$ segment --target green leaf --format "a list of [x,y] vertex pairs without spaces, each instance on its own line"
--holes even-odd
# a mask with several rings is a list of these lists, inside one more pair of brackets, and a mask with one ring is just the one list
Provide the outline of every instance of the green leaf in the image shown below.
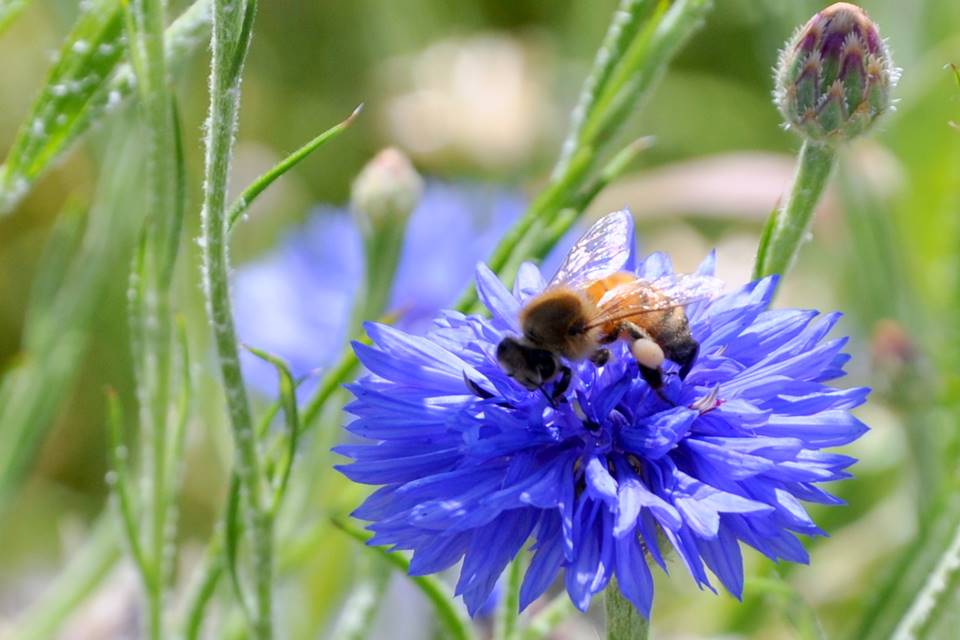
[[[134,75],[129,65],[122,64],[123,49],[119,39],[123,32],[123,13],[117,0],[95,0],[89,10],[82,15],[63,46],[58,60],[52,67],[46,83],[16,135],[8,155],[0,169],[0,216],[11,212],[27,194],[38,177],[69,148],[72,143],[108,114],[116,110],[134,91]],[[167,67],[172,72],[183,66],[184,61],[204,45],[210,29],[210,7],[213,0],[196,0],[165,32]]]
[[355,585],[340,610],[340,616],[329,637],[346,640],[365,640],[369,637],[391,575],[391,567],[385,560],[372,554],[367,554],[359,560],[358,565],[353,572]]
[[339,136],[345,129],[349,127],[361,112],[363,105],[361,104],[343,121],[320,134],[291,154],[258,178],[245,189],[230,208],[227,216],[229,225],[231,229],[236,225],[256,198],[277,179],[305,159],[313,152],[328,142]]
[[124,31],[123,14],[118,0],[94,0],[79,18],[65,41],[31,113],[19,130],[0,175],[0,214],[9,212],[26,192],[34,179],[51,160],[53,152],[67,143],[81,120],[85,117],[94,98],[101,92],[124,53],[122,38]]
[[502,602],[498,605],[495,632],[494,637],[498,640],[514,640],[517,635],[517,627],[519,612],[520,591],[523,577],[525,564],[522,556],[517,555],[509,565],[505,593]]
[[0,0],[0,33],[1,35],[20,14],[26,7],[29,3],[29,0]]
[[918,533],[906,548],[893,557],[877,587],[870,594],[866,608],[857,626],[847,637],[852,639],[869,638],[888,638],[893,636],[895,630],[902,622],[930,579],[936,572],[937,565],[947,555],[960,524],[960,497],[955,488],[948,487],[939,501],[931,508],[922,522]]
[[371,535],[348,520],[334,517],[332,523],[349,536],[363,545],[365,549],[377,554],[410,579],[433,605],[439,621],[447,631],[447,637],[457,640],[470,640],[474,637],[469,621],[465,620],[455,604],[447,594],[447,589],[433,576],[409,576],[410,562],[401,554],[389,551],[384,547],[367,546]]
[[246,349],[254,355],[275,367],[279,378],[279,387],[280,403],[283,409],[287,431],[285,438],[286,446],[278,463],[279,471],[274,478],[274,492],[271,510],[276,515],[286,490],[295,457],[299,436],[301,430],[296,395],[297,384],[287,364],[283,359],[259,349],[246,345]]
[[240,481],[236,473],[232,473],[231,478],[225,515],[225,555],[226,565],[233,589],[235,598],[248,621],[253,621],[253,614],[247,602],[240,575],[239,566],[239,548],[242,536],[242,526],[240,509],[241,503],[241,492]]
[[[43,292],[31,297],[20,354],[15,365],[5,373],[0,383],[0,438],[6,445],[0,448],[0,509],[17,488],[30,468],[38,447],[68,391],[90,338],[95,315],[115,273],[116,266],[131,249],[143,219],[140,211],[132,212],[123,206],[137,183],[138,160],[137,147],[140,141],[124,126],[116,134],[113,156],[106,163],[104,175],[109,176],[99,187],[80,240],[64,271],[62,256],[46,252],[58,264],[41,267]],[[56,277],[62,271],[64,277],[54,291],[50,290]],[[63,246],[62,239],[54,239],[58,246]]]

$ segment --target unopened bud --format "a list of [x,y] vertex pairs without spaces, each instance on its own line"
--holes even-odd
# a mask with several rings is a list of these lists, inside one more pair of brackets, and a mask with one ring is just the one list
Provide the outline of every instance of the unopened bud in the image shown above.
[[891,89],[896,83],[898,74],[877,28],[861,7],[839,1],[820,11],[797,31],[781,52],[776,73],[775,99],[787,126],[809,140],[822,143],[830,143],[848,140],[866,131],[891,105]]
[[404,223],[419,202],[424,188],[423,181],[406,155],[397,149],[391,147],[380,151],[362,170],[352,184],[351,207],[359,217],[365,232],[382,228],[385,224]]

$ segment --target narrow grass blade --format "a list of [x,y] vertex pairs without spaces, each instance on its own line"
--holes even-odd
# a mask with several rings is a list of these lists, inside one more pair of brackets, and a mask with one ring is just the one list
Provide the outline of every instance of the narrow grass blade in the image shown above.
[[355,586],[340,609],[340,616],[329,637],[346,640],[368,640],[392,573],[391,567],[383,558],[366,553],[358,562],[354,575]]
[[[17,133],[10,151],[0,170],[0,217],[13,210],[43,172],[65,153],[72,143],[108,114],[117,109],[135,90],[133,69],[127,64],[122,64],[123,49],[118,38],[123,32],[123,19],[118,0],[98,0],[87,13],[81,36],[80,21],[68,38],[46,84]],[[197,0],[165,31],[165,44],[168,69],[173,73],[183,66],[183,62],[204,46],[209,34],[211,0]]]
[[517,637],[518,627],[520,592],[524,571],[525,563],[522,556],[518,556],[511,561],[508,569],[507,580],[503,600],[498,606],[494,637],[498,640],[513,640]]
[[0,35],[4,32],[28,5],[30,0],[0,0]]
[[228,214],[228,223],[231,229],[236,225],[256,198],[276,180],[326,143],[336,138],[347,129],[361,112],[363,105],[361,104],[343,121],[320,134],[291,154],[258,178],[246,188],[230,208]]
[[278,470],[273,479],[274,491],[271,509],[275,517],[283,498],[289,479],[296,453],[299,434],[301,430],[299,413],[296,396],[296,389],[297,385],[287,364],[283,359],[259,349],[246,345],[246,349],[259,358],[274,366],[279,378],[279,397],[284,413],[287,430],[282,458],[276,465]]
[[439,621],[447,631],[447,637],[457,640],[470,640],[474,637],[469,621],[462,616],[447,593],[445,588],[437,579],[430,576],[409,576],[410,563],[405,557],[398,553],[389,552],[384,547],[373,547],[366,545],[371,535],[346,519],[334,518],[332,521],[335,526],[368,549],[377,554],[409,578],[421,591],[434,607]]
[[82,13],[62,46],[58,60],[51,69],[45,84],[29,115],[18,133],[0,174],[0,214],[8,213],[25,193],[42,168],[50,162],[53,150],[63,146],[96,94],[100,91],[123,56],[122,36],[124,31],[123,14],[118,0],[94,0],[86,11]]
[[945,604],[953,598],[960,583],[960,527],[958,527],[949,545],[932,572],[930,573],[909,609],[898,625],[892,637],[896,640],[911,640],[915,638],[935,637],[928,632],[937,626],[938,617],[944,615],[946,608]]
[[914,540],[891,561],[878,586],[869,597],[866,608],[857,625],[846,637],[852,640],[863,638],[890,638],[903,620],[932,575],[936,572],[937,565],[947,553],[960,523],[960,498],[954,489],[948,488],[945,493],[927,513]]
[[[119,262],[125,261],[143,219],[139,211],[131,212],[124,206],[137,183],[137,138],[125,127],[116,133],[122,141],[105,167],[106,178],[99,188],[76,253],[71,256],[62,281],[55,292],[48,291],[31,299],[36,305],[28,309],[21,350],[15,365],[6,371],[0,381],[0,438],[6,445],[0,449],[0,510],[31,468],[36,452],[63,399],[67,395],[89,340],[98,305],[107,291]],[[63,267],[48,267],[55,272]]]
[[235,472],[231,477],[225,516],[225,525],[224,529],[225,537],[225,563],[230,579],[236,600],[248,622],[253,622],[254,616],[247,600],[240,575],[239,562],[239,549],[241,541],[243,528],[241,520],[241,493],[240,480]]

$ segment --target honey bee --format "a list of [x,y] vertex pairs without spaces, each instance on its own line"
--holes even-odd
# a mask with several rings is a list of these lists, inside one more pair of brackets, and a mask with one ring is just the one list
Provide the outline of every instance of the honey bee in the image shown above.
[[545,384],[557,381],[547,399],[556,400],[564,394],[569,385],[572,373],[564,361],[575,362],[589,360],[602,367],[612,355],[607,346],[618,340],[626,340],[644,378],[658,393],[663,386],[662,364],[666,358],[678,365],[678,375],[682,380],[688,374],[699,353],[699,344],[691,334],[684,307],[691,302],[715,296],[723,285],[710,275],[672,274],[650,280],[643,279],[626,270],[634,240],[632,216],[628,211],[618,211],[601,218],[577,241],[543,292],[530,299],[520,311],[519,320],[522,335],[505,337],[498,345],[496,355],[499,365],[509,376],[529,390],[541,389],[546,395]]

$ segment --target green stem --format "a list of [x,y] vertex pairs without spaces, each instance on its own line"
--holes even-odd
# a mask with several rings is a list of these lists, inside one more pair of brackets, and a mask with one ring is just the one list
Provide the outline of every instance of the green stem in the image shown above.
[[647,640],[649,633],[649,623],[623,595],[614,578],[604,592],[604,597],[607,625],[607,640]]
[[214,3],[210,87],[211,94],[205,161],[206,176],[202,222],[202,235],[204,286],[210,320],[214,335],[236,450],[238,474],[242,482],[253,555],[256,608],[253,633],[259,640],[272,638],[273,521],[266,506],[260,460],[249,403],[241,369],[229,291],[229,265],[227,239],[226,193],[234,136],[238,115],[242,66],[248,49],[256,0],[245,3],[232,0],[218,0]]
[[142,0],[125,4],[125,9],[130,56],[136,77],[140,100],[147,127],[148,171],[148,210],[142,304],[142,345],[144,352],[139,373],[141,424],[146,432],[145,443],[150,452],[149,513],[149,571],[143,574],[148,598],[148,636],[154,640],[164,637],[163,622],[164,595],[171,556],[165,552],[168,543],[167,522],[170,500],[168,493],[168,437],[167,424],[170,392],[172,327],[170,287],[179,241],[180,219],[178,208],[177,131],[167,79],[164,34],[166,15],[164,0]]
[[564,174],[571,158],[579,145],[584,123],[588,114],[592,112],[599,95],[604,91],[613,72],[640,26],[650,4],[650,0],[621,0],[615,12],[603,41],[595,56],[592,70],[585,80],[577,104],[571,114],[570,128],[551,176],[558,179]]
[[808,233],[816,206],[820,200],[836,162],[836,152],[832,147],[806,141],[800,151],[797,168],[789,195],[783,206],[772,213],[760,242],[752,278],[757,279],[775,274],[783,275],[790,269]]
[[189,640],[197,640],[200,636],[208,605],[215,592],[224,568],[223,545],[223,537],[222,530],[216,529],[208,542],[204,557],[199,579],[188,600],[187,612],[184,627],[184,639]]
[[524,569],[523,555],[519,555],[509,564],[507,582],[503,600],[497,608],[496,632],[494,637],[498,640],[514,640],[517,636],[517,625],[519,610],[520,591]]
[[945,607],[954,601],[957,590],[960,585],[960,528],[957,528],[953,538],[943,555],[917,595],[910,608],[901,620],[893,635],[894,640],[910,640],[917,637],[924,638],[933,637],[931,631],[936,629],[936,622],[943,622],[943,616],[953,616],[953,610],[945,612]]
[[[662,3],[650,16],[642,3],[624,3],[631,11],[628,21],[618,11],[603,46],[614,40],[617,45],[611,47],[611,59],[598,55],[594,70],[586,81],[580,103],[585,112],[574,116],[570,133],[548,186],[501,240],[488,261],[488,266],[499,275],[529,256],[525,250],[533,246],[535,237],[569,209],[574,209],[578,217],[582,212],[582,194],[607,145],[629,116],[650,92],[672,59],[702,23],[712,4],[711,0],[677,0],[664,12]],[[468,288],[455,307],[458,311],[468,312],[477,310],[477,296],[474,288]]]

